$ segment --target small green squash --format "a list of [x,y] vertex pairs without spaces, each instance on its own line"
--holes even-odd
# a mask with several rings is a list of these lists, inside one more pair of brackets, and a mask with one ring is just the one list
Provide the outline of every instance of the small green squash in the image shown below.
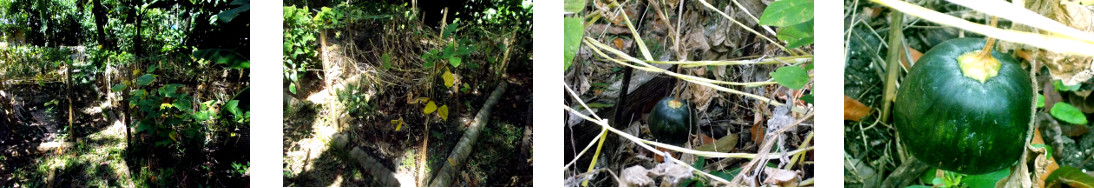
[[965,174],[981,174],[995,171],[1014,165],[1022,154],[1034,107],[1034,93],[1029,75],[1013,57],[992,50],[991,55],[995,62],[986,56],[978,57],[985,44],[985,40],[977,38],[960,38],[946,41],[936,46],[921,57],[911,69],[899,88],[895,103],[894,122],[901,141],[915,157],[932,166],[942,169]]
[[680,146],[687,142],[689,134],[689,130],[694,124],[694,118],[690,112],[690,108],[687,102],[674,99],[673,97],[666,97],[658,102],[653,108],[649,116],[649,128],[651,133],[658,141],[669,144]]

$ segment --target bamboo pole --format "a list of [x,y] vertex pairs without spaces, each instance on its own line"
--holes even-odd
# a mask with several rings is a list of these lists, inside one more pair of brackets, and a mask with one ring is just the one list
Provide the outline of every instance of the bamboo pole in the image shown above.
[[490,114],[493,107],[501,97],[500,97],[505,91],[507,86],[507,82],[502,82],[495,89],[479,111],[466,131],[454,148],[452,152],[446,160],[445,166],[443,164],[438,174],[434,177],[429,186],[436,187],[442,187],[451,186],[453,178],[458,170],[462,167],[465,160],[467,159],[474,144],[477,140],[481,130],[489,120]]
[[887,121],[890,115],[890,110],[895,99],[897,88],[897,81],[900,72],[899,57],[900,50],[903,45],[902,43],[903,39],[903,13],[896,11],[890,12],[890,31],[888,45],[889,43],[888,60],[886,68],[887,72],[887,78],[885,81],[884,97],[882,102],[881,121]]

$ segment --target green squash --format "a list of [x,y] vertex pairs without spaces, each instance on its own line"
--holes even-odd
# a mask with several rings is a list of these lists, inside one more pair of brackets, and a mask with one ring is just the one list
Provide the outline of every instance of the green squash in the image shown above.
[[652,111],[649,115],[649,128],[651,133],[658,141],[669,144],[680,146],[687,142],[689,131],[694,124],[694,117],[690,112],[690,108],[687,102],[677,100],[672,97],[666,97],[658,102],[654,107]]
[[1034,107],[1034,93],[1029,75],[1013,57],[993,50],[991,54],[998,61],[994,63],[980,63],[966,55],[979,53],[985,45],[985,40],[976,38],[961,38],[946,41],[936,46],[921,57],[911,69],[899,88],[894,109],[894,122],[901,141],[915,157],[932,166],[942,169],[965,174],[981,174],[996,171],[1014,165],[1022,154]]

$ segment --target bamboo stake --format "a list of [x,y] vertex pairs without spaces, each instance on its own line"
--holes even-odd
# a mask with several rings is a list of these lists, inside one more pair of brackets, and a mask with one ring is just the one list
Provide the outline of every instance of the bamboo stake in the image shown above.
[[896,11],[890,13],[889,43],[888,60],[886,68],[887,72],[887,76],[882,104],[881,121],[887,121],[890,115],[890,110],[895,99],[897,88],[897,81],[900,71],[899,57],[900,47],[903,41],[903,13]]
[[465,160],[467,159],[474,144],[477,140],[481,130],[489,120],[490,114],[495,104],[500,100],[501,96],[505,91],[507,86],[507,82],[502,82],[493,92],[484,104],[473,120],[471,124],[455,146],[452,152],[447,159],[445,165],[442,166],[438,174],[433,179],[429,185],[434,187],[451,186],[456,173],[463,165]]

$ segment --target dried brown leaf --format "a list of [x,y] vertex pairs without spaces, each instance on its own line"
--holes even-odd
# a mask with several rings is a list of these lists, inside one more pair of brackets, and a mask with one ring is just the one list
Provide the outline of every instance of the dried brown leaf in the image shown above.
[[768,176],[763,182],[768,185],[777,185],[787,187],[793,186],[797,186],[799,179],[799,175],[796,171],[785,170],[777,168],[764,168],[764,173]]
[[870,114],[871,108],[864,105],[860,102],[856,100],[845,95],[844,118],[846,120],[856,121],[860,121],[864,117]]
[[639,165],[635,165],[627,168],[622,171],[620,175],[621,175],[619,185],[622,186],[648,186],[653,183],[653,179],[648,176],[648,170],[643,167]]

